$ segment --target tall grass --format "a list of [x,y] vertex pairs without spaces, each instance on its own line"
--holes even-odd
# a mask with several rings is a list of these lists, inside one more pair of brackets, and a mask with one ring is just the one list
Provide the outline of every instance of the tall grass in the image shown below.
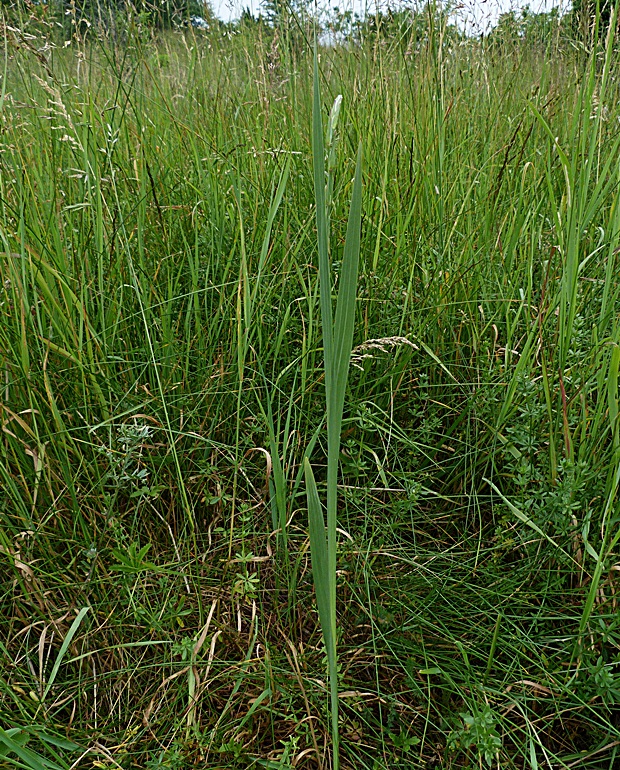
[[[333,178],[326,176],[317,49],[315,43],[313,111],[313,157],[319,265],[319,280],[324,360],[327,433],[327,537],[324,515],[311,465],[307,457],[304,466],[306,480],[312,565],[318,608],[328,660],[332,724],[333,768],[339,768],[338,680],[337,659],[337,508],[338,473],[344,404],[352,349],[359,264],[362,203],[362,147],[359,148],[346,236],[338,285],[338,297],[334,316],[332,305],[332,273],[329,249],[330,192],[333,188]],[[333,156],[334,130],[342,97],[337,97],[330,118],[329,134],[332,141],[330,156]]]
[[[306,45],[256,24],[211,34],[151,33],[136,23],[124,43],[96,39],[53,48],[42,24],[25,19],[22,33],[5,27],[0,138],[0,581],[0,750],[5,763],[68,767],[90,762],[125,767],[328,767],[333,745],[342,768],[447,767],[615,767],[618,760],[618,346],[618,134],[617,43],[612,33],[583,54],[555,36],[548,50],[521,40],[457,40],[440,29],[408,47],[391,37],[318,49],[318,77]],[[336,143],[334,111],[324,133],[318,83],[327,104],[341,104]],[[364,157],[363,208],[358,146]],[[323,707],[330,686],[332,725]]]

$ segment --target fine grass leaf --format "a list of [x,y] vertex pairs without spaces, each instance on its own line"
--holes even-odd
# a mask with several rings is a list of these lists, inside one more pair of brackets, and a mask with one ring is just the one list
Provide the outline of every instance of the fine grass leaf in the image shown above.
[[61,766],[37,753],[24,747],[25,742],[22,731],[16,732],[14,727],[11,731],[0,728],[0,745],[3,745],[7,753],[13,753],[20,759],[23,764],[18,766],[24,766],[30,770],[62,770]]
[[334,381],[335,387],[332,419],[341,423],[343,406],[352,348],[355,316],[360,247],[362,196],[362,146],[360,142],[359,147],[343,257],[334,325]]
[[330,583],[331,577],[328,564],[328,551],[324,515],[310,461],[305,457],[304,466],[308,508],[310,544],[313,577],[315,588],[319,618],[329,659],[335,652],[332,648],[332,625]]
[[81,748],[79,745],[71,741],[56,735],[51,734],[48,732],[37,729],[32,730],[40,740],[52,746],[68,751],[77,751]]
[[325,152],[324,148],[317,46],[315,42],[314,59],[313,118],[312,141],[313,165],[319,264],[320,302],[324,348],[326,389],[330,393],[332,373],[330,363],[333,359],[333,332],[332,328],[333,320],[331,292],[331,277],[328,241],[328,214],[326,206],[325,188],[326,184],[325,165]]
[[55,662],[41,700],[44,701],[52,686],[55,680],[62,662],[72,640],[79,629],[82,622],[90,607],[86,606],[81,609],[73,622],[66,635]]
[[256,281],[253,293],[253,300],[260,285],[260,278],[266,265],[271,243],[271,236],[273,225],[285,191],[290,171],[291,160],[289,156],[281,173],[277,188],[269,209],[265,231],[262,244]]
[[608,398],[609,420],[614,446],[618,445],[618,432],[617,421],[619,408],[618,405],[618,385],[620,365],[620,346],[615,345],[612,352],[608,381]]
[[528,526],[555,548],[562,552],[567,558],[580,568],[579,563],[566,551],[547,534],[529,517],[520,510],[509,500],[505,497],[494,483],[485,477],[483,480],[491,487],[507,506],[510,510],[520,521]]
[[270,698],[272,694],[271,688],[266,688],[254,701],[251,706],[247,714],[244,716],[239,725],[239,732],[251,718],[254,713],[264,701]]
[[[10,728],[4,732],[4,737],[15,742],[17,744],[23,747],[27,742],[29,737],[27,733],[20,728]],[[12,750],[8,746],[4,738],[0,738],[0,757],[5,757],[7,753]]]

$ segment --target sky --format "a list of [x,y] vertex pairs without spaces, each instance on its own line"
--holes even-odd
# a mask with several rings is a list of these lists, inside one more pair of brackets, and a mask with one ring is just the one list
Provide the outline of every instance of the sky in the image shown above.
[[[486,31],[495,24],[500,14],[511,9],[518,11],[528,4],[532,12],[548,11],[554,6],[566,7],[570,5],[570,0],[461,0],[458,4],[459,22],[469,30],[481,32]],[[242,9],[248,7],[255,15],[259,12],[262,0],[211,0],[211,4],[216,14],[224,20],[231,20],[239,17]],[[389,3],[384,0],[326,0],[330,5],[338,7],[342,10],[352,9],[358,13],[367,9],[373,13],[378,2],[380,8],[390,6],[395,7],[399,4],[398,0],[393,0]],[[323,1],[318,3],[323,6]]]

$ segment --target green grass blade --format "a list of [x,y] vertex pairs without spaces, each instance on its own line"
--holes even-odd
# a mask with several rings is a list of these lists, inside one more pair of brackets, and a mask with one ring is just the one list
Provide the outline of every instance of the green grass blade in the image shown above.
[[290,171],[290,157],[286,162],[282,170],[278,184],[269,209],[265,231],[262,243],[257,274],[251,298],[253,303],[255,300],[261,284],[261,278],[265,268],[271,245],[271,235],[275,219],[284,195]]
[[500,498],[513,514],[523,523],[533,530],[552,546],[563,553],[565,557],[579,567],[579,565],[573,557],[537,525],[530,517],[525,514],[509,500],[502,493],[494,483],[485,477],[483,480],[487,483]]
[[361,143],[358,150],[355,176],[342,263],[334,327],[334,390],[332,406],[334,413],[332,418],[340,427],[353,340],[360,247],[362,196],[362,148]]
[[304,466],[308,508],[310,544],[313,577],[317,601],[317,605],[328,657],[331,667],[331,661],[335,654],[335,650],[332,642],[333,636],[331,606],[330,575],[328,567],[328,550],[323,509],[319,497],[315,479],[309,460],[305,457]]
[[57,656],[41,700],[44,701],[54,682],[68,648],[73,638],[77,632],[82,622],[90,607],[86,606],[81,609],[69,629]]
[[315,43],[314,62],[313,120],[312,140],[314,184],[319,262],[320,301],[324,349],[326,390],[328,394],[331,390],[333,351],[333,338],[332,327],[333,319],[331,293],[331,277],[328,242],[328,214],[326,206],[325,190],[326,186],[325,165],[325,152],[324,147],[317,46]]
[[13,739],[11,731],[6,731],[0,728],[0,745],[4,744],[6,750],[13,753],[19,757],[19,758],[29,770],[63,770],[59,765],[28,749]]
[[[358,156],[340,279],[333,335],[334,345],[334,355],[331,367],[333,372],[332,389],[327,395],[328,449],[328,474],[327,507],[328,538],[331,570],[335,571],[336,508],[338,463],[343,410],[352,346],[355,316],[357,281],[359,265],[361,214],[361,174],[362,152],[360,144]],[[330,363],[326,358],[326,370]]]
[[617,449],[618,443],[618,414],[619,410],[618,405],[618,385],[620,366],[620,347],[615,345],[612,351],[608,381],[608,400],[609,420],[613,444],[614,448]]

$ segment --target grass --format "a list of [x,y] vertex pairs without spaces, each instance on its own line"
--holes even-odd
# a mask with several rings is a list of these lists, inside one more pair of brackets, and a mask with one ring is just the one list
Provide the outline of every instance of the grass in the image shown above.
[[[329,251],[330,194],[333,188],[333,179],[330,173],[326,177],[317,47],[315,41],[313,81],[313,158],[319,265],[319,282],[323,344],[327,435],[327,478],[326,501],[327,527],[312,467],[307,456],[304,465],[307,494],[309,535],[316,599],[328,661],[331,719],[332,763],[335,770],[339,768],[339,707],[337,653],[337,591],[338,481],[343,414],[353,342],[360,249],[362,190],[362,151],[359,147],[347,231],[338,283],[338,297],[334,316],[332,305],[332,273]],[[330,159],[334,154],[335,135],[341,101],[338,95],[331,112],[327,131],[332,140],[327,155]]]
[[617,41],[610,37],[589,54],[554,38],[552,51],[516,41],[456,41],[437,30],[414,51],[391,39],[319,49],[319,81],[325,104],[344,96],[327,160],[329,212],[320,258],[329,253],[335,288],[347,268],[344,253],[358,146],[362,147],[361,237],[351,361],[341,423],[329,440],[325,401],[330,356],[324,339],[331,284],[319,279],[312,140],[313,50],[260,27],[207,35],[152,33],[136,25],[125,42],[96,41],[42,50],[47,28],[27,19],[22,34],[5,27],[0,158],[0,485],[0,767],[327,768],[331,762],[328,667],[311,572],[304,462],[311,461],[319,499],[330,495],[329,520],[332,627],[341,768],[615,768],[620,754],[618,577],[618,246],[619,234]]

